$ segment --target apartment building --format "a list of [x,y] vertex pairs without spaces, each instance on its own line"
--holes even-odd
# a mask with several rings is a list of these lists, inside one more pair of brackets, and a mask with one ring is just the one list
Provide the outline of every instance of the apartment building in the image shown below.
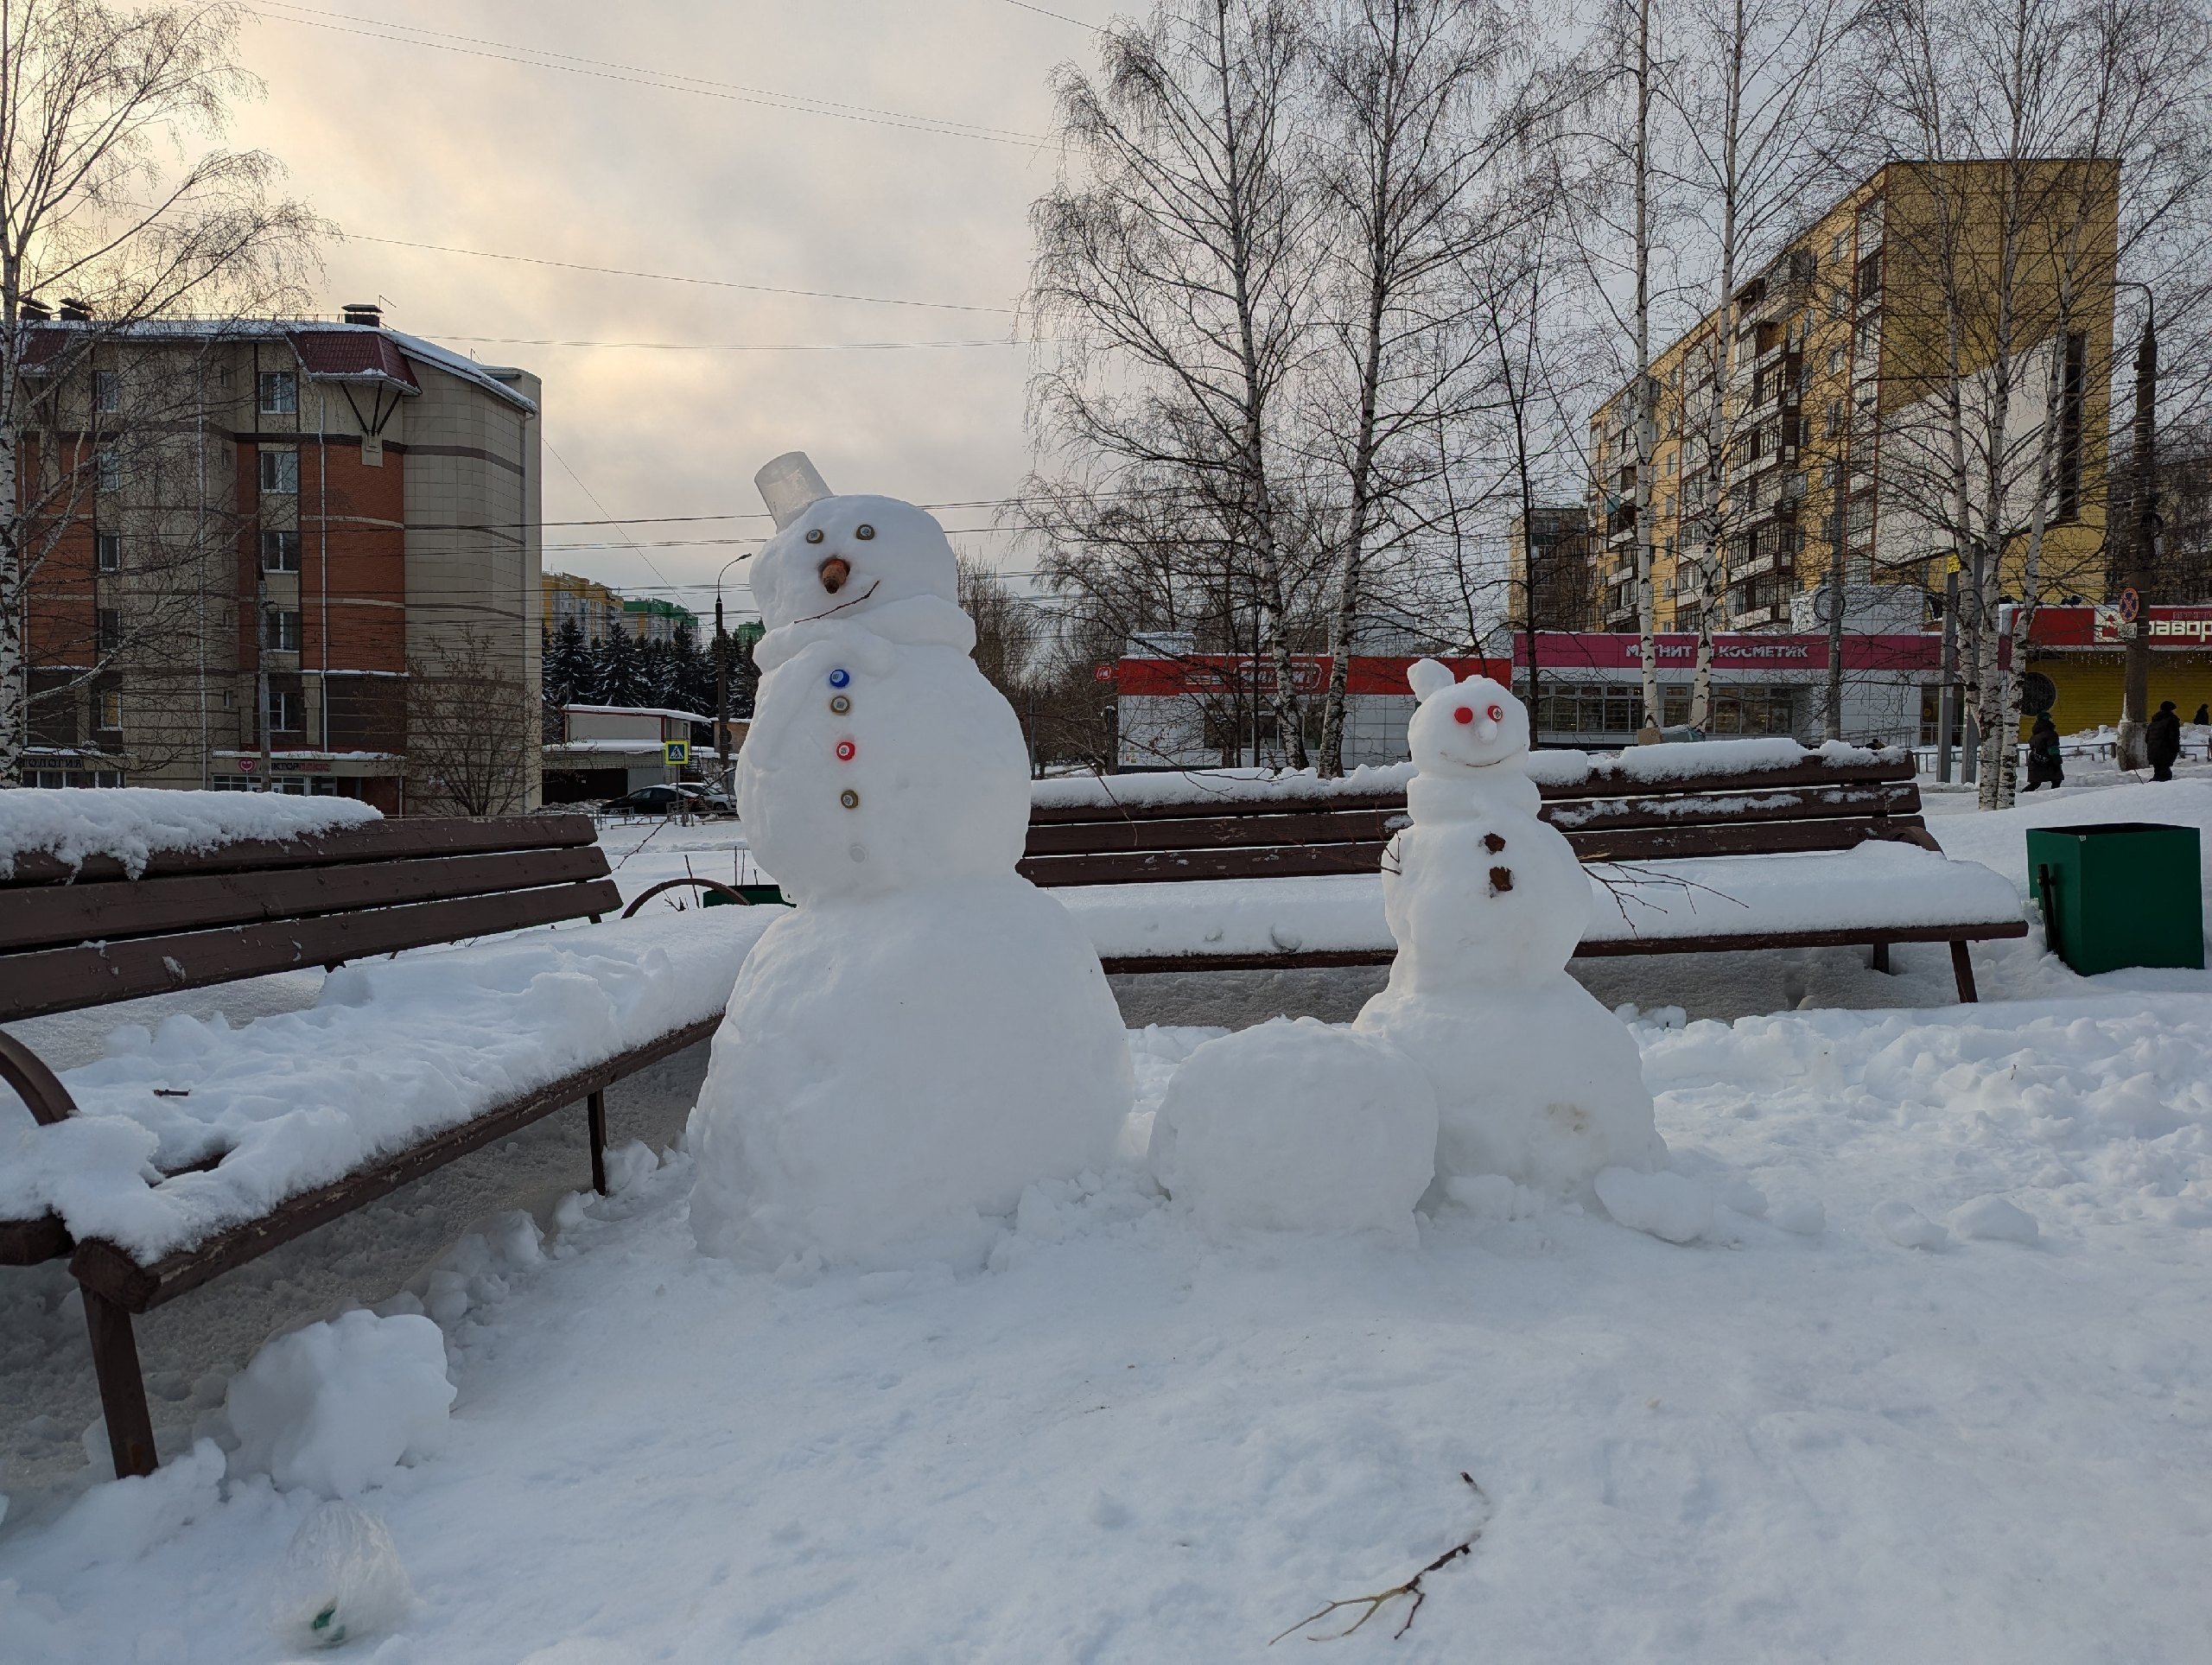
[[341,320],[103,323],[77,306],[53,318],[34,305],[23,370],[25,416],[19,490],[35,552],[25,608],[30,751],[25,777],[35,784],[268,789],[359,797],[390,812],[442,809],[456,748],[525,747],[531,761],[522,809],[537,802],[542,528],[538,378],[524,370],[490,367],[384,326],[378,308],[349,306]]
[[[2032,544],[2044,594],[2101,590],[2119,174],[2116,162],[2060,159],[2020,165],[1993,162],[1891,164],[1812,218],[1781,251],[1654,360],[1649,493],[1655,516],[1651,581],[1658,629],[1808,630],[1826,618],[1813,598],[1841,561],[1847,629],[1886,632],[1923,628],[1954,564],[1971,555],[1956,507],[1964,483],[1974,537],[2001,548],[2000,588],[2018,597]],[[1633,630],[1638,622],[1637,399],[1633,384],[1607,399],[1591,422],[1592,586],[1602,628]],[[1956,406],[1966,460],[1961,479],[1950,412]]]
[[609,586],[582,576],[563,572],[545,572],[542,578],[542,616],[546,628],[557,632],[566,623],[574,620],[587,643],[595,645],[604,640],[613,628],[625,626],[625,599]]
[[697,639],[697,618],[691,611],[663,599],[627,597],[621,600],[622,616],[630,633],[640,642],[651,641],[672,645],[680,631],[688,631]]

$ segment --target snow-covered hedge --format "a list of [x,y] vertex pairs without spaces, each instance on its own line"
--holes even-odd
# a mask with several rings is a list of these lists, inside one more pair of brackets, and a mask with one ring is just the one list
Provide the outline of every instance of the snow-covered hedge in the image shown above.
[[207,850],[240,840],[288,839],[379,820],[379,811],[359,801],[332,797],[143,788],[99,789],[24,789],[0,791],[0,873],[10,872],[25,855],[48,854],[76,869],[94,856],[113,857],[136,877],[156,852]]

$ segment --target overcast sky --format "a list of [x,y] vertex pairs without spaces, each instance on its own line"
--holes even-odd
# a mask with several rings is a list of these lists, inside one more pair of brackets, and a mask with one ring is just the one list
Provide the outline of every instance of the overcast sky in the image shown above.
[[[944,505],[1007,497],[1028,466],[1022,417],[1028,352],[1009,341],[1027,264],[1027,206],[1054,178],[1047,76],[1058,61],[1093,62],[1089,31],[1006,0],[394,0],[254,1],[243,58],[267,85],[267,98],[238,111],[233,138],[271,150],[289,167],[293,189],[348,234],[329,251],[319,310],[376,299],[392,326],[544,378],[546,564],[710,610],[715,571],[766,523],[758,518],[685,524],[666,518],[760,513],[753,470],[783,449],[807,449],[833,486]],[[744,283],[983,308],[881,305],[663,282],[409,248],[385,239]],[[982,342],[899,350],[751,351],[564,346],[547,342],[790,344]],[[989,528],[992,510],[943,510],[949,531]],[[1106,0],[1053,0],[1052,11],[1103,22]],[[955,542],[997,558],[1004,537],[982,529]],[[854,106],[866,120],[792,108],[793,100]],[[1019,136],[1007,142],[941,131],[945,122]],[[554,524],[635,516],[626,529]]]

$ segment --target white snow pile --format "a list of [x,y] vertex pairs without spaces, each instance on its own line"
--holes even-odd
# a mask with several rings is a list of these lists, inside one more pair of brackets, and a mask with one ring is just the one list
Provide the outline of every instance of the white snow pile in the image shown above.
[[[146,1260],[173,1251],[523,1093],[715,1013],[727,999],[746,952],[779,909],[691,911],[514,935],[487,943],[360,963],[330,974],[313,1009],[264,1016],[234,1029],[221,1017],[168,1016],[155,1032],[126,1024],[109,1036],[107,1058],[62,1075],[80,1113],[52,1127],[36,1127],[13,1096],[0,1089],[0,1220],[58,1214],[77,1238],[105,1237]],[[220,1153],[220,1165],[202,1172],[173,1171]]]
[[1597,1196],[1612,1218],[1623,1225],[1677,1244],[1688,1244],[1707,1236],[1715,1225],[1713,1199],[1691,1180],[1672,1171],[1644,1172],[1615,1166],[1599,1172],[1593,1183]]
[[381,1519],[348,1503],[333,1500],[320,1504],[295,1535],[272,1579],[269,1605],[270,1624],[281,1643],[290,1647],[333,1648],[392,1629],[405,1620],[413,1604],[413,1591],[389,1528]]
[[1170,1078],[1152,1125],[1147,1160],[1159,1184],[1210,1232],[1249,1229],[1337,1232],[1374,1230],[1411,1238],[1414,1208],[1433,1178],[1439,1122],[1436,1096],[1421,1070],[1386,1042],[1304,1018],[1278,1020],[1206,1042],[1192,1052]]
[[225,1409],[241,1445],[231,1459],[233,1474],[266,1472],[280,1489],[305,1488],[328,1498],[350,1499],[382,1478],[394,1465],[430,1455],[442,1446],[455,1389],[448,1379],[444,1338],[437,1325],[427,1317],[400,1313],[385,1317],[359,1308],[269,1341],[230,1386]]
[[287,840],[378,821],[381,813],[363,802],[334,797],[132,788],[103,790],[26,788],[0,792],[0,873],[10,872],[20,857],[34,854],[51,855],[75,870],[92,857],[112,857],[135,878],[157,852],[203,851],[244,840]]

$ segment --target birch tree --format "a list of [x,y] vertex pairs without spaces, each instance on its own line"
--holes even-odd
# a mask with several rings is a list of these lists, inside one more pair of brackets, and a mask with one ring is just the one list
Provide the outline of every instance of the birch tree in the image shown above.
[[[156,361],[137,354],[134,410],[111,411],[102,374],[124,375],[123,348],[151,321],[188,313],[204,321],[295,300],[321,226],[301,205],[275,195],[277,165],[265,154],[220,146],[227,107],[257,86],[232,60],[241,9],[224,3],[112,7],[96,0],[0,0],[0,785],[21,785],[30,717],[26,622],[42,568],[92,538],[87,507],[141,446],[151,466],[158,435],[206,396],[189,350]],[[68,696],[131,651],[135,631],[102,629],[71,667]]]
[[1287,441],[1297,373],[1312,355],[1318,206],[1300,100],[1309,70],[1303,13],[1283,0],[1169,0],[1143,24],[1119,22],[1101,32],[1098,74],[1062,67],[1054,83],[1068,175],[1032,208],[1035,247],[1029,306],[1050,355],[1033,388],[1033,407],[1046,444],[1077,461],[1080,486],[1063,492],[1061,505],[1097,512],[1123,493],[1169,493],[1229,558],[1224,583],[1249,582],[1269,685],[1263,690],[1283,759],[1293,768],[1307,766],[1303,715],[1293,665],[1291,621],[1298,581],[1294,468]]

